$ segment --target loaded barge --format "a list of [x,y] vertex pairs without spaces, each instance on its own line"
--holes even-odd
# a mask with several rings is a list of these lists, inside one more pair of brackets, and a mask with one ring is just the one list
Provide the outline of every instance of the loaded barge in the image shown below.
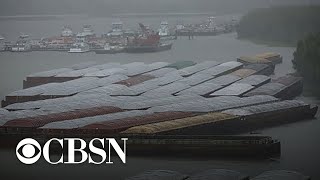
[[[172,143],[189,150],[199,147],[218,147],[211,144],[221,141],[214,141],[217,135],[229,135],[220,137],[225,141],[221,148],[237,147],[234,153],[243,152],[248,148],[254,151],[266,150],[274,145],[265,145],[243,146],[236,141],[228,141],[229,136],[271,126],[314,118],[318,107],[295,100],[285,100],[299,95],[303,87],[301,78],[288,75],[274,80],[268,76],[272,73],[274,65],[255,63],[243,63],[235,61],[225,62],[205,61],[197,64],[191,61],[184,61],[174,63],[160,62],[148,64],[137,62],[126,64],[112,63],[100,64],[92,63],[80,64],[69,67],[34,74],[27,77],[24,89],[10,93],[3,102],[0,111],[0,129],[3,137],[37,137],[42,138],[75,136],[93,138],[91,137],[127,136],[135,140],[132,146],[138,148],[145,142],[151,146],[158,147],[161,143],[168,144]],[[204,135],[210,138],[192,140],[191,136],[201,137],[198,135]],[[188,135],[188,138],[175,139],[171,137]],[[170,135],[168,140],[163,135]],[[184,147],[183,143],[190,144]],[[242,143],[248,138],[244,137]]]
[[157,52],[169,50],[172,48],[172,43],[161,43],[156,45],[142,46],[128,46],[125,48],[125,52],[130,53],[140,53]]
[[281,150],[279,141],[275,140],[270,137],[264,136],[193,136],[187,136],[183,135],[179,136],[176,135],[172,136],[129,136],[127,143],[128,153],[134,155],[142,155],[144,156],[149,155],[160,156],[158,155],[175,156],[188,156],[192,153],[198,153],[192,156],[237,156],[241,157],[245,156],[256,157],[268,157],[273,156],[280,155]]
[[197,24],[181,25],[177,25],[176,30],[176,35],[179,36],[214,36],[226,33],[230,33],[235,31],[237,26],[238,26],[238,21],[234,19],[229,22],[227,22],[223,24],[216,24],[216,17],[211,17],[213,16],[207,18],[209,19],[204,23]]

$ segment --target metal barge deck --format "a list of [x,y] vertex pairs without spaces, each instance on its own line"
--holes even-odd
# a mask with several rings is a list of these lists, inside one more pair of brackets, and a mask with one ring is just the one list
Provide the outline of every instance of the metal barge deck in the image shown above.
[[[127,145],[128,149],[128,153],[134,155],[157,155],[190,156],[191,152],[193,156],[239,156],[262,157],[267,157],[276,155],[280,155],[281,151],[280,142],[269,137],[265,136],[143,136],[145,137],[137,136],[129,137],[128,143]],[[195,151],[199,154],[194,154]]]
[[[249,64],[245,66],[239,62],[233,61],[222,63],[208,61],[196,64],[192,60],[174,63],[159,62],[148,64],[137,62],[127,64],[111,63],[98,65],[94,63],[90,63],[38,73],[28,76],[27,80],[33,79],[27,86],[35,86],[10,93],[6,98],[0,116],[0,123],[2,134],[38,136],[36,135],[50,136],[77,135],[81,134],[89,136],[98,135],[106,136],[123,132],[129,133],[152,134],[188,134],[192,135],[203,134],[211,135],[216,134],[235,134],[240,131],[249,132],[253,129],[258,128],[312,118],[317,111],[317,107],[313,107],[300,101],[281,101],[284,97],[284,92],[289,92],[293,98],[302,88],[302,78],[287,76],[273,80],[265,74],[259,74],[270,70],[269,65],[265,64]],[[61,78],[66,78],[64,82],[46,83]],[[278,84],[276,88],[269,85]],[[135,128],[135,132],[127,132]],[[138,130],[141,125],[145,128]],[[36,86],[37,82],[42,85]]]

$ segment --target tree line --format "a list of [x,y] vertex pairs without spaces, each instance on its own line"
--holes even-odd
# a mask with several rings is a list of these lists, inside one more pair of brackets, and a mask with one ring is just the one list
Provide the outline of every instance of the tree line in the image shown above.
[[318,33],[310,34],[306,36],[303,40],[301,40],[297,43],[297,47],[294,53],[294,58],[292,61],[295,69],[308,81],[317,83],[320,82],[320,32]]
[[302,39],[310,33],[320,32],[320,6],[281,6],[277,7],[274,7],[258,9],[252,11],[243,16],[239,24],[237,31],[239,38],[251,39],[270,42],[281,42],[285,43],[296,44],[298,40]]

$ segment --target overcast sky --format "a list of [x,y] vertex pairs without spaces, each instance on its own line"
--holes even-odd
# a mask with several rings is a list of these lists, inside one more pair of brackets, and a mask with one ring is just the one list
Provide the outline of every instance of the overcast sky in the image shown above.
[[78,13],[96,15],[109,15],[115,13],[146,13],[159,12],[163,13],[170,12],[190,12],[194,13],[199,12],[210,12],[214,11],[220,13],[235,13],[244,12],[252,8],[263,7],[267,7],[270,3],[275,4],[306,4],[307,2],[316,3],[320,1],[320,0],[0,0],[0,15],[13,15],[36,14],[71,14]]

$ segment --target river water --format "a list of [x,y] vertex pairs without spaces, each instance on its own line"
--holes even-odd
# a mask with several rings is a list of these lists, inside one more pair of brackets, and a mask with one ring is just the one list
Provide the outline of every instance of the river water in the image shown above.
[[[53,179],[66,178],[77,178],[91,177],[91,179],[122,179],[146,170],[159,169],[175,170],[184,173],[190,174],[212,168],[220,168],[233,169],[252,176],[256,175],[266,170],[279,169],[295,170],[311,176],[315,179],[320,179],[317,165],[320,161],[320,145],[319,140],[320,130],[319,112],[316,119],[261,130],[263,135],[269,135],[280,140],[282,147],[282,154],[280,158],[275,160],[218,159],[201,159],[195,158],[196,154],[190,154],[190,157],[182,158],[128,157],[128,164],[102,165],[98,166],[88,165],[62,165],[54,166],[41,162],[31,166],[23,165],[16,159],[14,149],[0,149],[0,164],[2,176],[12,179],[26,177]],[[62,52],[44,52],[14,53],[6,52],[0,53],[0,97],[2,98],[8,93],[22,88],[22,81],[29,74],[36,72],[69,66],[78,63],[89,61],[95,61],[99,63],[114,62],[126,63],[140,61],[148,63],[160,61],[174,62],[181,60],[191,60],[198,62],[209,60],[224,62],[234,60],[241,55],[251,55],[270,51],[280,53],[283,57],[283,63],[276,66],[274,77],[293,72],[291,60],[295,48],[287,47],[270,47],[263,45],[258,45],[250,42],[236,39],[236,34],[226,34],[213,37],[196,37],[192,41],[185,38],[178,38],[171,51],[146,54],[127,54],[97,55],[93,53],[77,54],[70,54]],[[58,35],[63,25],[71,25],[74,31],[80,31],[83,24],[91,24],[98,35],[108,31],[112,22],[118,19],[110,18],[95,18],[83,16],[67,16],[63,18],[45,21],[27,21],[5,20],[1,21],[0,34],[9,40],[15,40],[21,32],[29,34],[34,38],[46,37],[52,35]],[[137,28],[137,23],[142,22],[156,28],[161,20],[165,19],[174,25],[177,21],[196,22],[205,18],[200,16],[189,17],[175,17],[163,18],[159,17],[125,18],[121,19],[128,28]],[[303,95],[297,98],[306,102],[320,105],[320,101],[316,97]],[[306,90],[303,94],[310,94]],[[231,17],[220,17],[222,19]]]

